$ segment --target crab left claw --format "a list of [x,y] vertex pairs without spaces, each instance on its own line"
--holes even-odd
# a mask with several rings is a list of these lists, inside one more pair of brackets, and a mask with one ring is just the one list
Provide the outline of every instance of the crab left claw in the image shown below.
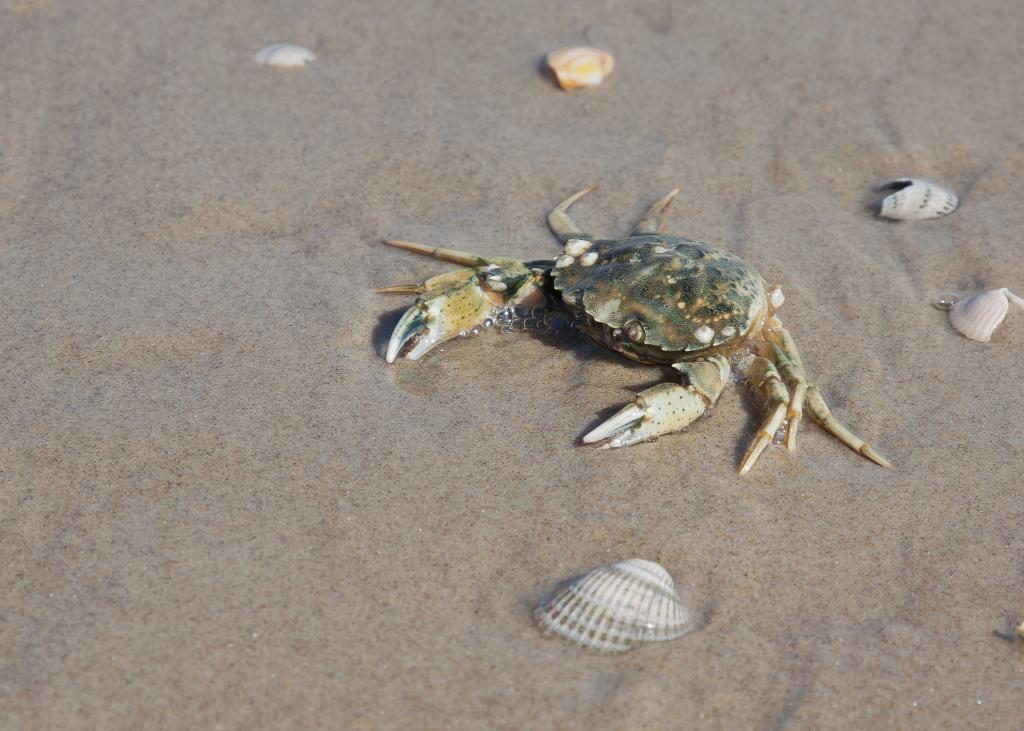
[[627,405],[614,415],[582,437],[581,441],[586,444],[603,442],[601,448],[613,448],[627,446],[681,430],[703,415],[718,399],[730,375],[729,363],[721,356],[717,355],[690,363],[678,363],[672,367],[688,378],[686,386],[670,383],[658,384],[639,393],[633,403]]

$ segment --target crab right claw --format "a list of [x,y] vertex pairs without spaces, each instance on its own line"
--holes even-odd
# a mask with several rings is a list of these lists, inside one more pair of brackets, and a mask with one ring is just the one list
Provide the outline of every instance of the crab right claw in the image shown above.
[[[422,285],[423,292],[414,305],[404,313],[391,335],[385,356],[388,363],[393,363],[401,355],[415,361],[441,343],[484,323],[494,309],[503,304],[502,291],[494,288],[500,281],[491,282],[475,270],[471,269],[440,276],[448,280],[439,284],[428,281]],[[398,287],[384,288],[384,290],[397,291]]]
[[401,241],[387,240],[386,244],[443,260],[472,266],[468,268],[438,275],[418,284],[402,284],[378,288],[379,293],[414,293],[419,295],[414,305],[403,314],[390,337],[385,356],[388,363],[394,363],[401,355],[415,361],[438,345],[484,324],[498,309],[527,303],[544,302],[544,294],[537,285],[545,277],[515,259],[489,258],[455,250],[432,247]]
[[672,366],[688,378],[688,385],[684,386],[671,383],[662,383],[640,392],[634,401],[582,437],[581,441],[586,444],[600,443],[601,448],[614,448],[627,446],[681,430],[703,415],[717,400],[729,378],[730,368],[725,359],[718,355],[690,363],[679,363]]

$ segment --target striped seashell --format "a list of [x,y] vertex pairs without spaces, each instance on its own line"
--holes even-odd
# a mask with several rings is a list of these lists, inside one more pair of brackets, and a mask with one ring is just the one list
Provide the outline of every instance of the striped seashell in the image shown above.
[[939,218],[955,211],[960,203],[957,195],[932,183],[912,178],[905,178],[889,182],[878,188],[877,192],[889,194],[875,204],[877,214],[882,217],[894,220],[921,220]]
[[555,50],[549,53],[545,59],[562,89],[569,90],[594,87],[601,84],[611,72],[614,66],[614,59],[608,52],[590,47],[572,47]]
[[694,629],[693,611],[680,597],[669,573],[659,564],[641,559],[631,559],[597,569],[562,583],[536,607],[534,615],[542,630],[559,635],[587,647],[610,652],[626,651],[643,642],[671,640]]
[[1011,292],[1006,288],[997,288],[966,297],[944,296],[940,298],[939,306],[948,310],[949,321],[952,327],[967,338],[981,342],[989,342],[993,333],[1005,318],[1011,301],[1024,309],[1024,300]]
[[265,47],[257,53],[255,59],[258,63],[270,66],[287,68],[304,66],[316,59],[315,54],[310,50],[296,44],[284,43],[275,43]]

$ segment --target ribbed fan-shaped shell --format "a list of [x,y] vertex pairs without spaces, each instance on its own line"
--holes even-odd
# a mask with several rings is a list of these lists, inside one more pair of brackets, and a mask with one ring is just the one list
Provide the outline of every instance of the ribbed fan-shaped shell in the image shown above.
[[993,332],[1004,319],[1007,313],[1010,300],[1024,307],[1024,301],[1005,288],[999,288],[985,291],[959,300],[949,309],[949,320],[952,327],[969,339],[984,342],[990,341]]
[[922,220],[942,217],[956,210],[959,204],[958,196],[952,192],[929,182],[910,178],[905,178],[892,181],[880,187],[877,191],[889,194],[876,204],[878,215],[885,218],[896,220]]
[[536,607],[535,618],[543,629],[588,647],[611,652],[626,651],[643,642],[671,640],[688,632],[694,627],[693,612],[681,599],[669,573],[659,564],[641,559],[631,559],[597,569],[563,583]]

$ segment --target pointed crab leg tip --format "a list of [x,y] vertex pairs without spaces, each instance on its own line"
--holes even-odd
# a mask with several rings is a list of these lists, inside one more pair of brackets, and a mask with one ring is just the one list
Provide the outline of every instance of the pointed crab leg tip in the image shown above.
[[737,469],[737,475],[742,476],[749,474],[757,460],[756,456],[753,460],[745,457]]
[[738,474],[743,475],[748,473],[756,463],[763,452],[770,443],[770,439],[762,435],[750,448],[744,458],[738,470]]
[[578,200],[582,197],[596,190],[597,186],[589,186],[575,193],[560,205],[567,207]]
[[870,445],[864,444],[859,451],[865,457],[879,465],[886,468],[892,468],[893,466],[889,460],[869,446]]

